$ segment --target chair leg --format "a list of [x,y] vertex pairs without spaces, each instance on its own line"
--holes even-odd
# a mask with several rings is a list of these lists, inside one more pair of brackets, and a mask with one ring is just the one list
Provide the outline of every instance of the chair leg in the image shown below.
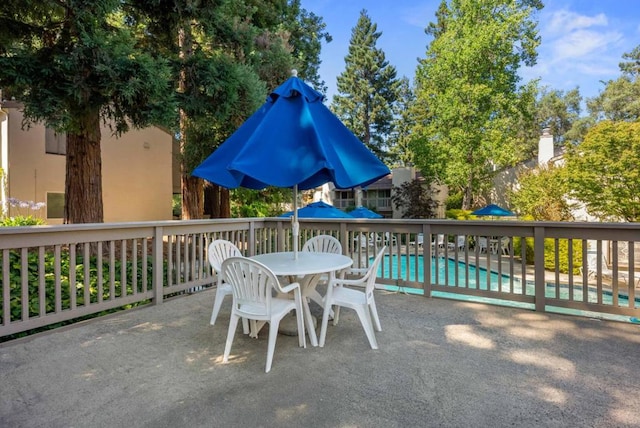
[[377,341],[376,340],[370,313],[368,308],[365,304],[365,306],[358,306],[354,307],[369,341],[370,345],[372,349],[378,349]]
[[372,320],[373,318],[374,325],[377,331],[382,331],[382,330],[379,318],[377,311],[377,307],[376,306],[375,301],[372,297],[371,301],[368,306],[371,312]]
[[296,308],[295,310],[297,323],[298,333],[299,346],[305,348],[306,348],[306,340],[304,324],[304,315],[301,301],[302,297],[297,293],[294,298],[296,304]]
[[338,324],[340,312],[340,306],[336,306],[334,310],[333,311],[333,325],[335,326]]
[[268,349],[266,365],[265,373],[268,373],[271,369],[273,357],[274,354],[280,319],[272,319],[270,322],[269,330]]
[[303,308],[303,314],[307,324],[307,331],[309,336],[310,342],[313,347],[318,346],[318,342],[316,332],[313,323],[313,317],[310,312],[309,306],[306,298],[302,296],[301,300],[302,300],[301,304]]
[[223,359],[223,362],[228,362],[228,358],[230,353],[231,347],[237,326],[239,317],[238,315],[232,313],[230,320],[229,328],[228,332]]
[[216,292],[215,300],[214,303],[211,317],[210,322],[211,325],[214,325],[221,307],[223,301],[226,293],[220,292],[220,288]]
[[[331,290],[328,288],[327,295],[325,298],[325,306],[323,311],[323,315],[321,325],[321,329],[319,343],[319,347],[323,347],[325,343],[327,329],[329,314],[331,309],[331,305],[328,299],[330,298]],[[336,313],[334,310],[334,317]],[[334,320],[335,323],[335,317]]]

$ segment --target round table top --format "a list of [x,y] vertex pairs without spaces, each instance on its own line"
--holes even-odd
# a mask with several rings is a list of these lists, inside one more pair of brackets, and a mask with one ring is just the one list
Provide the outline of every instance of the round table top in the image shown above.
[[263,254],[249,257],[267,266],[276,276],[295,275],[302,275],[315,274],[335,271],[347,268],[353,264],[353,260],[349,257],[340,254],[300,251],[296,260],[293,252],[280,252]]

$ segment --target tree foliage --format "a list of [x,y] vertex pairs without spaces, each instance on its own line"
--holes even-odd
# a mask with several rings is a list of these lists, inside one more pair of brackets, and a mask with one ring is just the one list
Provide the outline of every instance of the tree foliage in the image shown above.
[[570,147],[565,157],[568,180],[571,195],[584,203],[588,212],[604,220],[636,222],[640,220],[640,148],[640,122],[623,122],[603,121],[594,126],[587,134],[583,142],[579,145]]
[[24,104],[24,115],[27,123],[42,122],[47,126],[67,134],[67,150],[64,221],[68,223],[99,222],[103,221],[101,172],[100,129],[101,120],[111,125],[114,133],[119,134],[128,130],[130,126],[141,127],[164,120],[173,107],[169,82],[170,69],[167,60],[147,53],[137,42],[134,29],[124,18],[127,5],[117,0],[91,0],[76,2],[6,0],[0,10],[0,87]]
[[404,77],[399,80],[398,93],[398,99],[394,109],[394,116],[390,140],[394,143],[389,146],[389,157],[392,162],[400,166],[407,166],[412,165],[414,161],[414,157],[411,146],[412,131],[415,125],[412,113],[413,106],[415,102],[415,95],[411,86],[408,78]]
[[574,125],[580,118],[582,97],[580,96],[579,87],[566,92],[545,87],[541,92],[537,104],[537,110],[536,121],[540,127],[549,129],[554,138],[554,145],[562,145],[565,140],[572,141],[576,141],[576,136],[571,133]]
[[337,78],[338,94],[333,97],[332,109],[348,128],[380,158],[386,158],[389,144],[389,137],[393,134],[394,116],[394,108],[399,96],[399,82],[396,77],[396,69],[388,63],[382,50],[376,47],[377,41],[382,34],[367,14],[366,10],[362,10],[356,26],[352,30],[348,54],[345,58],[345,70]]
[[521,216],[529,216],[535,220],[542,221],[568,221],[573,220],[572,210],[573,206],[566,198],[567,190],[566,175],[561,167],[551,166],[538,167],[534,169],[525,171],[518,176],[518,187],[509,192],[509,202]]
[[536,49],[540,41],[532,14],[543,6],[539,1],[490,0],[479,2],[472,0],[443,1],[438,11],[438,22],[427,28],[435,37],[428,47],[425,59],[421,60],[416,73],[417,98],[415,114],[417,122],[413,147],[416,154],[416,163],[422,171],[433,169],[433,161],[439,164],[435,171],[454,190],[464,190],[463,208],[469,208],[475,195],[490,183],[496,167],[510,165],[521,158],[516,132],[523,116],[531,113],[530,107],[534,94],[531,86],[519,87],[518,70],[521,64],[534,65],[537,57]]
[[435,193],[431,186],[423,180],[413,179],[393,188],[391,200],[395,207],[403,211],[402,218],[435,218],[438,203],[433,197]]
[[7,96],[14,96],[25,104],[25,115],[29,121],[43,121],[46,125],[67,133],[66,222],[102,221],[100,138],[100,121],[113,124],[115,133],[125,132],[129,126],[162,125],[179,137],[183,190],[183,214],[185,218],[199,218],[202,214],[202,181],[188,174],[265,101],[266,93],[288,77],[292,68],[299,67],[301,77],[307,76],[322,86],[317,73],[321,41],[330,39],[322,19],[301,9],[299,0],[205,0],[194,2],[175,0],[135,0],[123,2],[117,0],[74,2],[6,0],[0,13],[0,83]]

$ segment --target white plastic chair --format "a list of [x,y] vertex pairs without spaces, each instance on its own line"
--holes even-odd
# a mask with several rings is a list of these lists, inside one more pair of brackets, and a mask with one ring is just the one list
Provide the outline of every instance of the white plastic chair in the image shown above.
[[479,237],[477,238],[477,242],[478,248],[480,253],[487,253],[488,251],[488,241],[486,237]]
[[506,236],[500,239],[500,252],[504,255],[509,255],[510,253],[510,238]]
[[[302,298],[299,283],[293,283],[282,287],[274,273],[266,266],[254,260],[242,257],[232,257],[225,260],[222,264],[222,274],[224,281],[232,287],[233,302],[229,327],[223,358],[223,362],[227,363],[239,318],[244,318],[259,321],[270,322],[267,359],[265,372],[269,372],[271,368],[279,325],[282,318],[293,310],[296,312],[299,347],[306,347],[302,307]],[[293,292],[294,299],[274,297],[273,290],[280,295]]]
[[437,241],[432,241],[431,246],[433,252],[437,249],[444,249],[445,243],[445,235],[443,234],[438,234],[437,237]]
[[342,254],[342,246],[339,240],[333,236],[327,235],[318,235],[306,241],[302,248],[302,251],[315,252],[331,253],[338,254]]
[[464,250],[466,243],[466,236],[462,235],[458,235],[455,243],[451,242],[448,243],[448,249],[453,250],[461,251]]
[[[210,321],[210,325],[214,325],[223,302],[225,296],[232,295],[232,287],[222,281],[221,274],[221,270],[223,261],[230,257],[242,257],[241,251],[230,241],[220,239],[212,241],[208,248],[208,259],[210,264],[216,275],[217,282],[216,287],[216,294]],[[243,330],[244,334],[249,334],[249,326],[247,320],[243,320]]]
[[[342,254],[342,245],[338,239],[329,235],[318,235],[306,241],[301,251],[312,252],[319,252],[337,254]],[[324,307],[324,299],[319,292],[315,291],[315,286],[312,290],[307,290],[307,297],[322,307]],[[324,283],[326,283],[328,279],[328,275],[324,275],[319,279]]]
[[[364,275],[357,279],[352,279],[337,278],[332,280],[328,286],[323,314],[319,346],[323,348],[325,341],[329,315],[331,308],[335,305],[333,325],[337,325],[339,320],[339,310],[341,306],[347,307],[355,310],[366,334],[372,349],[378,349],[374,331],[374,326],[377,331],[382,331],[374,298],[374,290],[378,267],[387,247],[384,245],[378,253]],[[350,286],[354,286],[365,287],[364,291],[345,287],[345,285]]]

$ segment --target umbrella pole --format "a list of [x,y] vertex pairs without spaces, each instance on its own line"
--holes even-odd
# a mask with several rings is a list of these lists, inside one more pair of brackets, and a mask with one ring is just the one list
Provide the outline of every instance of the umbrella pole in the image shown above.
[[293,212],[292,221],[293,243],[294,259],[298,260],[299,229],[298,215],[297,204],[297,199],[298,187],[296,183],[293,188]]

